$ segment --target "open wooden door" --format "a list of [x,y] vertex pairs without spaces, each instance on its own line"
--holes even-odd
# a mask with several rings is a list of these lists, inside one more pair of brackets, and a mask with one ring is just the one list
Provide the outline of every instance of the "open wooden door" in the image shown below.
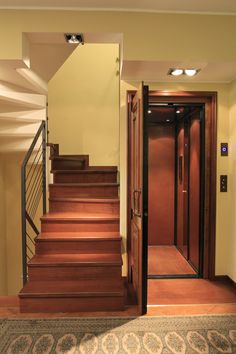
[[148,204],[148,170],[147,165],[148,161],[147,156],[148,143],[147,126],[147,119],[145,120],[148,108],[148,87],[142,84],[133,98],[132,102],[129,126],[130,126],[130,171],[130,189],[131,211],[131,226],[130,230],[131,234],[131,270],[133,287],[135,292],[140,314],[146,313],[147,301],[147,244]]

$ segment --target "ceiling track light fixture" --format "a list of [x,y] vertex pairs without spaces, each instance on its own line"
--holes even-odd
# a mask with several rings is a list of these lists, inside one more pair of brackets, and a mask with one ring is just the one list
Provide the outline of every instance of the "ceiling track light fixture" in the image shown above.
[[196,75],[198,72],[199,74],[200,69],[193,69],[195,68],[187,69],[176,68],[173,68],[169,69],[169,70],[167,74],[173,76],[177,76],[186,75],[190,77],[192,77]]
[[177,68],[172,69],[174,68],[170,69],[169,68],[168,75],[177,76],[183,75],[184,71],[183,69]]
[[184,74],[186,74],[186,75],[191,77],[196,75],[200,70],[198,69],[184,69]]
[[66,42],[70,44],[82,44],[83,46],[84,42],[84,39],[82,34],[80,33],[66,33],[64,34]]

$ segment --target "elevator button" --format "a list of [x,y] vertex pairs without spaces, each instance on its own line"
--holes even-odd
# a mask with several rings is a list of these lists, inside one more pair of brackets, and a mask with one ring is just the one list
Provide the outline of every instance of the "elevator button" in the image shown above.
[[221,143],[221,156],[228,156],[228,143]]

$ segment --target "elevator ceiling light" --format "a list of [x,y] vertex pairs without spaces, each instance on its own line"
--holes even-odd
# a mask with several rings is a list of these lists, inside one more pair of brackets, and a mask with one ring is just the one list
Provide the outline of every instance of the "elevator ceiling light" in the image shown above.
[[169,71],[169,75],[175,76],[179,76],[183,74],[184,70],[182,69],[170,69]]
[[83,35],[78,33],[65,33],[65,36],[64,34],[67,43],[74,44],[84,44],[84,42]]
[[198,70],[196,69],[185,69],[184,72],[187,76],[195,76],[198,72]]

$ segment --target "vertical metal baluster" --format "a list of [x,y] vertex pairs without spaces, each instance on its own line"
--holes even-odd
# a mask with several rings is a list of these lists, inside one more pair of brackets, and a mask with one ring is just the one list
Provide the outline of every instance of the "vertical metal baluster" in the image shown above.
[[46,131],[46,126],[44,121],[43,126],[42,136],[43,142],[42,146],[43,152],[42,163],[43,175],[43,179],[42,183],[43,191],[42,190],[43,196],[43,214],[46,214],[46,136],[47,132]]
[[40,149],[42,146],[42,177],[43,175],[42,182],[43,206],[43,213],[46,214],[46,142],[47,138],[46,125],[43,120],[28,151],[26,155],[22,164],[21,171],[21,196],[22,230],[22,266],[23,284],[25,285],[27,281],[28,277],[27,270],[27,263],[30,258],[27,252],[27,221],[36,234],[37,235],[39,233],[33,221],[28,214],[26,205],[27,195],[26,185],[27,183],[27,174],[26,176],[27,165],[31,157],[35,147],[38,141],[40,136],[42,137],[42,143]]
[[24,285],[27,281],[27,261],[26,236],[26,167],[24,164],[23,167],[21,171],[21,181],[22,197],[21,201],[22,205],[21,204],[22,212],[22,265],[23,279],[23,283]]

